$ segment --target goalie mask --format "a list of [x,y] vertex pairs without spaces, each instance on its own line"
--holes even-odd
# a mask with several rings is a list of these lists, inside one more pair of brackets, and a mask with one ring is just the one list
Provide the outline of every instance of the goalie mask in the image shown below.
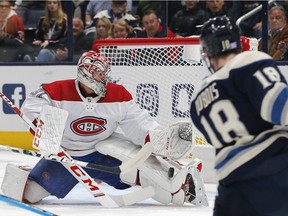
[[110,75],[111,69],[110,71],[110,66],[107,59],[98,53],[94,51],[91,51],[83,53],[78,62],[77,67],[77,80],[85,85],[90,88],[93,89],[96,94],[102,97],[104,97],[106,93],[106,88]]
[[211,72],[215,72],[210,63],[210,58],[231,52],[237,51],[240,52],[242,48],[241,49],[240,35],[240,31],[236,24],[225,15],[224,16],[220,16],[213,18],[211,18],[203,24],[200,36],[200,41],[201,51],[202,57]]

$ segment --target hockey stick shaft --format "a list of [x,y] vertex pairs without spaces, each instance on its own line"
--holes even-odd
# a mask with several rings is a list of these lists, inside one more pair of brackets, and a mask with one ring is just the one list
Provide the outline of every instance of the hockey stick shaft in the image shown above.
[[20,208],[25,209],[31,212],[33,212],[40,215],[47,216],[57,216],[57,215],[42,209],[38,208],[35,207],[30,205],[16,200],[11,198],[4,195],[0,195],[0,200],[9,204]]
[[36,126],[24,115],[23,114],[19,108],[13,104],[11,100],[7,97],[6,96],[3,92],[0,91],[0,96],[7,105],[12,109],[13,109],[14,112],[23,119],[26,124],[28,124],[28,125],[35,133],[36,129]]
[[[60,162],[78,181],[81,184],[105,207],[119,207],[125,205],[129,205],[141,201],[150,197],[154,195],[154,191],[149,188],[144,188],[142,193],[136,190],[134,197],[132,193],[125,195],[111,196],[102,192],[97,183],[83,168],[77,165],[72,165],[65,163]],[[146,144],[135,156],[135,157],[131,159],[126,162],[124,168],[129,168],[126,170],[130,170],[129,167],[136,163],[141,164],[151,155],[153,148],[152,144],[148,145]],[[0,90],[0,96],[8,106],[26,122],[35,133],[36,128],[34,124],[24,115],[18,107],[16,107]],[[57,154],[61,157],[67,158],[70,162],[73,161],[72,157],[63,150]],[[126,197],[130,197],[128,202]]]
[[76,165],[80,166],[84,168],[87,168],[95,170],[102,171],[114,174],[120,174],[121,172],[120,168],[118,167],[108,167],[96,164],[75,160],[74,159],[71,161],[53,154],[49,155],[46,155],[42,154],[39,152],[31,150],[27,150],[19,148],[11,147],[12,146],[2,145],[0,143],[0,149],[3,150],[26,155],[42,158],[48,160],[64,163],[68,163],[70,165]]
[[[135,161],[137,160],[132,160],[136,162],[132,164],[131,161],[126,162],[132,165],[130,166],[129,166],[125,163],[123,163],[123,165],[115,167],[109,167],[91,163],[75,160],[69,160],[66,158],[60,157],[57,155],[52,154],[48,155],[41,154],[40,152],[18,148],[13,147],[1,144],[0,145],[0,149],[3,150],[12,152],[41,158],[62,163],[66,163],[70,165],[77,165],[86,168],[101,171],[114,174],[118,174],[127,172],[130,170],[135,169],[142,164],[141,160]],[[149,150],[147,149],[147,150],[149,154]]]

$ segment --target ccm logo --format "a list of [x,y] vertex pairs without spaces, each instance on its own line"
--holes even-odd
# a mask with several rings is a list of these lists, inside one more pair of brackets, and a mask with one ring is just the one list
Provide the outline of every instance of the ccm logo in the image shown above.
[[39,147],[40,141],[41,135],[42,137],[42,132],[44,124],[44,123],[40,118],[40,121],[38,123],[37,129],[34,136],[33,142],[33,146],[38,147]]
[[[106,195],[102,193],[102,192],[97,185],[92,185],[95,183],[93,179],[88,175],[86,173],[82,168],[76,165],[68,165],[65,167],[69,166],[69,171],[76,177],[77,175],[78,180],[80,180],[83,182],[87,189],[94,192],[93,194],[95,197],[104,196]],[[63,158],[68,158],[68,160],[74,160],[69,156],[65,154],[67,153],[63,152],[59,152],[58,155],[59,157]],[[95,192],[96,190],[96,194]]]
[[105,131],[106,130],[105,126],[107,122],[105,119],[103,119],[95,117],[87,116],[89,117],[84,117],[76,120],[71,123],[71,127],[72,131],[78,135],[83,136],[92,135],[96,135],[101,133]]

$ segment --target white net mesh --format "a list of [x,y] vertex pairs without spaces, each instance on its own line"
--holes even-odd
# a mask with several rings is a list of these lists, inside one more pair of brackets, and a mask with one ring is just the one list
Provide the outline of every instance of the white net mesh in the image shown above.
[[[203,65],[200,57],[199,42],[199,38],[155,38],[153,39],[117,39],[99,40],[98,45],[99,52],[107,58],[111,65],[111,71],[112,81],[123,85],[131,92],[135,100],[140,106],[148,111],[152,117],[155,117],[159,123],[165,127],[182,120],[190,120],[190,103],[195,87],[199,81],[209,74],[208,70]],[[198,132],[194,131],[196,139],[194,141],[198,144],[205,144],[206,142]]]

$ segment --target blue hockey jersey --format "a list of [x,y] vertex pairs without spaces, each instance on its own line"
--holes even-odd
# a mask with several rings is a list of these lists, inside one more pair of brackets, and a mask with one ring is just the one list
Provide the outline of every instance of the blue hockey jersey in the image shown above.
[[288,120],[288,91],[287,82],[270,56],[262,52],[254,51],[250,51],[239,54],[227,63],[215,73],[203,80],[196,89],[193,95],[190,112],[193,123],[203,134],[209,143],[211,143],[216,149],[216,159],[215,166],[219,180],[223,184],[229,184],[233,182],[258,176],[268,175],[278,171],[288,166]]

